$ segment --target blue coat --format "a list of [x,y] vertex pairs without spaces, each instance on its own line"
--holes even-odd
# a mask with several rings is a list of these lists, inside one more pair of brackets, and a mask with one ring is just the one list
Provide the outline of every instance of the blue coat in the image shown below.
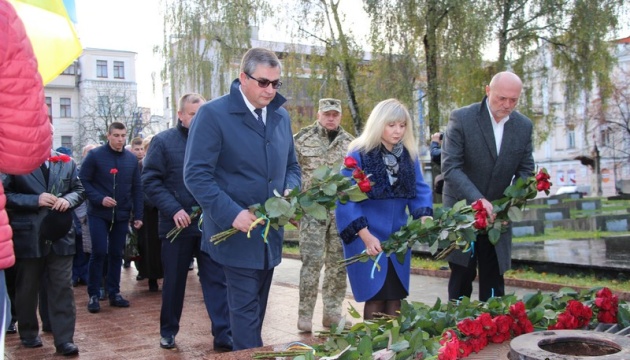
[[301,172],[295,154],[290,119],[287,111],[280,107],[286,100],[278,93],[267,107],[267,124],[264,132],[247,107],[239,89],[238,79],[232,83],[230,93],[206,103],[200,107],[190,129],[184,164],[184,182],[203,209],[203,228],[202,249],[220,264],[236,267],[254,269],[270,269],[280,264],[282,253],[283,229],[275,230],[271,227],[268,235],[267,262],[265,267],[265,248],[262,238],[262,225],[256,228],[248,240],[246,233],[239,232],[221,244],[215,245],[209,242],[210,237],[224,230],[228,230],[239,213],[251,205],[264,203],[276,190],[281,193],[285,190],[301,186]]
[[[393,188],[389,182],[386,170],[378,148],[365,154],[354,152],[350,153],[366,174],[371,174],[370,180],[373,184],[372,190],[367,193],[368,199],[361,202],[348,202],[344,204],[338,204],[336,211],[337,226],[343,241],[345,259],[365,251],[365,245],[356,232],[367,226],[372,234],[382,242],[406,224],[409,214],[415,218],[432,215],[432,189],[424,182],[418,159],[412,161],[406,149],[401,157],[398,181]],[[370,278],[374,265],[374,261],[360,262],[348,266],[347,271],[355,300],[361,302],[371,299],[383,286],[388,269],[387,256],[383,255],[377,260],[381,271],[374,270],[374,279]],[[402,264],[393,256],[392,261],[394,269],[405,289],[409,292],[410,268],[410,250],[406,255]],[[346,176],[351,176],[351,170],[343,169],[342,173]]]
[[[143,171],[141,176],[145,193],[150,202],[159,209],[159,236],[164,237],[176,225],[172,218],[177,212],[183,209],[190,214],[193,206],[197,205],[194,198],[184,185],[183,170],[185,151],[189,130],[183,126],[179,121],[177,127],[163,131],[153,137],[148,151],[143,161]],[[199,235],[198,218],[192,221],[191,225],[184,229],[177,237],[181,238]]]
[[[108,221],[112,221],[112,208],[103,206],[102,201],[107,196],[114,198],[117,203],[113,212],[116,221],[129,221],[133,210],[133,220],[143,220],[143,193],[138,162],[134,154],[126,150],[120,152],[113,150],[107,143],[88,152],[80,167],[79,176],[84,187],[88,202],[88,214],[99,217]],[[109,172],[114,168],[119,170],[115,177]]]

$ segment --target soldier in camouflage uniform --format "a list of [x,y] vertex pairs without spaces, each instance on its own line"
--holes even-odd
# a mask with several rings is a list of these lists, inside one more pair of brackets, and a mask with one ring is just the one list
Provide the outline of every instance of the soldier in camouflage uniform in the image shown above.
[[[300,273],[299,298],[299,311],[298,330],[305,332],[312,332],[312,318],[318,292],[320,274],[323,264],[325,267],[322,294],[324,307],[322,324],[326,327],[341,320],[341,307],[346,291],[346,271],[344,267],[338,266],[338,261],[343,260],[343,251],[334,219],[334,211],[330,211],[328,219],[324,221],[319,221],[307,215],[302,218],[300,223],[299,242],[302,265]],[[313,171],[323,165],[339,167],[347,153],[349,143],[355,139],[340,126],[341,116],[341,100],[327,98],[320,100],[317,121],[313,124],[304,128],[294,136],[296,154],[300,165],[302,169],[304,188],[309,186]]]

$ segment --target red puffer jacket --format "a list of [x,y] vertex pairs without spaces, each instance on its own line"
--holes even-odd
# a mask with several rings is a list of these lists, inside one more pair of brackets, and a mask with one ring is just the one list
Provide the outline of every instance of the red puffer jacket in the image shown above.
[[[31,172],[44,162],[50,154],[51,144],[51,129],[44,97],[44,91],[41,77],[37,71],[37,62],[31,45],[22,22],[17,15],[13,6],[4,0],[0,0],[0,172],[17,175]],[[0,184],[0,270],[12,266],[15,261],[12,240],[12,233],[5,208],[6,202],[4,188]]]

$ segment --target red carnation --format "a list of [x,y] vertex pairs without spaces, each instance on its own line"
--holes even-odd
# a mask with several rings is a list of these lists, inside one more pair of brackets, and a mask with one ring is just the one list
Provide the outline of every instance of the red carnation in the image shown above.
[[49,157],[48,161],[51,163],[56,163],[60,161],[60,160],[59,156],[51,156],[53,157]]
[[118,173],[118,170],[116,168],[112,168],[110,171],[110,174],[114,174],[114,175]]
[[59,160],[64,163],[70,162],[71,161],[71,157],[65,154],[62,154],[58,156]]

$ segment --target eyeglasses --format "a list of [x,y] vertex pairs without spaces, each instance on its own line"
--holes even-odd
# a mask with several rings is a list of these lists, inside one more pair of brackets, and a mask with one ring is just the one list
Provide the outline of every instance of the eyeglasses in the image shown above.
[[257,79],[247,73],[245,73],[248,77],[256,81],[257,82],[259,87],[262,88],[266,88],[271,84],[273,89],[277,89],[281,87],[283,83],[279,80],[270,81],[267,79]]

